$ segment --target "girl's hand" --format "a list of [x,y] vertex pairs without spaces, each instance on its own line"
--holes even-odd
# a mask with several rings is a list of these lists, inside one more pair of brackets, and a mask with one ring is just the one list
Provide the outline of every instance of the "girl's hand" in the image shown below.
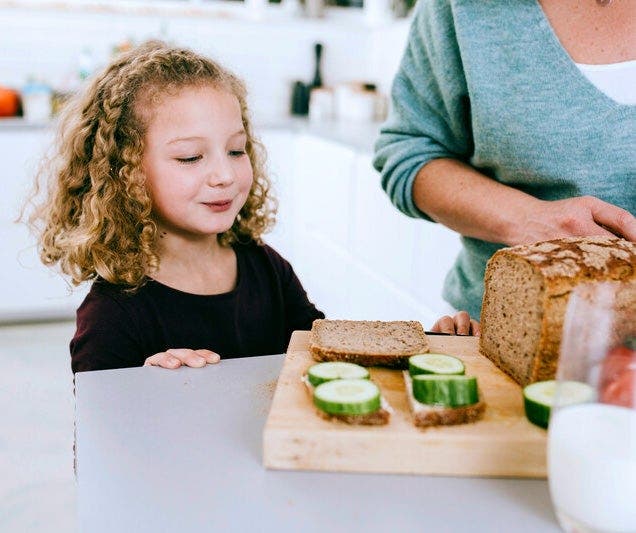
[[203,367],[207,364],[214,364],[220,362],[220,356],[216,353],[209,350],[203,349],[194,350],[190,349],[170,349],[165,352],[160,352],[149,357],[144,361],[144,366],[157,366],[170,369],[175,369],[183,365],[196,368]]
[[480,322],[470,318],[469,314],[465,311],[460,311],[452,317],[450,316],[444,316],[437,320],[431,329],[432,332],[447,333],[453,335],[469,335],[480,336]]

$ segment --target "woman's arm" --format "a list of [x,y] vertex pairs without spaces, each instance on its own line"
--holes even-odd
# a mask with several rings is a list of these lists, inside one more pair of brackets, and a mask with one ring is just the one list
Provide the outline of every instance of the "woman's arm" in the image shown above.
[[636,242],[636,218],[627,211],[593,197],[582,197],[553,201],[544,201],[513,188],[490,179],[468,165],[453,159],[444,158],[430,161],[419,170],[413,184],[413,197],[415,205],[434,220],[464,235],[488,241],[513,245],[563,237],[596,235],[603,236],[618,236]]

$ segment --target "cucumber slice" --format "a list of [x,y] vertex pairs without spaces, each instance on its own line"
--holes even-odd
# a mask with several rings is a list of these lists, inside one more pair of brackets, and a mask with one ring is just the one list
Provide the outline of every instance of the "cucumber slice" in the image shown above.
[[411,376],[423,374],[457,375],[461,375],[465,373],[465,367],[461,360],[452,356],[441,354],[428,353],[411,356],[409,359],[409,372]]
[[314,391],[314,403],[316,407],[329,414],[338,415],[348,415],[367,414],[377,411],[381,405],[380,390],[374,383],[369,380],[363,379],[339,379],[326,382],[317,386]]
[[311,366],[308,370],[307,376],[309,381],[313,386],[317,386],[321,383],[338,379],[369,379],[369,373],[366,368],[356,364],[345,362],[323,362]]
[[527,386],[523,390],[525,414],[529,421],[538,426],[544,428],[548,427],[551,410],[555,403],[555,396],[558,400],[559,406],[569,405],[594,401],[596,397],[596,393],[593,387],[585,383],[573,381],[565,381],[558,383],[554,380],[536,382]]
[[472,376],[456,375],[447,375],[421,374],[412,377],[413,391],[413,395],[420,403],[448,407],[455,407],[474,404],[478,402],[479,398],[476,378]]

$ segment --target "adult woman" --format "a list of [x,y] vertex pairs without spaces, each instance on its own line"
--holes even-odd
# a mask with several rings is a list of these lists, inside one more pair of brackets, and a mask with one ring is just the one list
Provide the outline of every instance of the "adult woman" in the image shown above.
[[376,145],[375,167],[382,172],[382,185],[394,204],[407,215],[440,222],[462,234],[463,248],[445,282],[444,297],[455,308],[467,309],[472,317],[479,317],[485,264],[495,250],[503,246],[577,235],[616,235],[636,241],[636,73],[636,4],[631,0],[420,0],[402,62],[393,84],[391,114]]

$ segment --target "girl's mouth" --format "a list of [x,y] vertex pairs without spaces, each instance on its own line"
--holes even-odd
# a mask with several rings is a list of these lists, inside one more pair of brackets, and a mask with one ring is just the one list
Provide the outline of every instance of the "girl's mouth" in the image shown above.
[[204,203],[204,206],[205,205],[214,212],[222,212],[226,211],[230,208],[232,204],[232,200],[228,200],[224,201],[209,203]]

